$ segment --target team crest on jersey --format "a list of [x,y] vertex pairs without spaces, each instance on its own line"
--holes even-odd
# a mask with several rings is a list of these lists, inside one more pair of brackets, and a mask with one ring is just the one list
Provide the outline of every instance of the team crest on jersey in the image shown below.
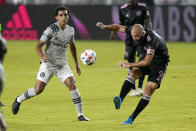
[[137,11],[136,14],[136,16],[141,16],[142,14],[142,12],[141,11]]
[[129,14],[127,14],[124,16],[129,17]]
[[151,41],[151,38],[148,34],[147,39],[148,42]]
[[122,4],[121,9],[128,7],[127,6],[129,5],[127,3],[123,5]]
[[45,77],[45,73],[43,72],[41,72],[40,75],[40,77]]

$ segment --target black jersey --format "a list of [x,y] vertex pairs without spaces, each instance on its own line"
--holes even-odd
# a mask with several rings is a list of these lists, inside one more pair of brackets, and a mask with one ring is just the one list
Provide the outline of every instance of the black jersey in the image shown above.
[[0,63],[3,62],[4,56],[5,55],[7,50],[6,46],[6,42],[4,38],[1,37],[1,33],[0,36]]
[[[146,34],[143,41],[138,45],[140,46],[142,46],[140,47],[144,49],[144,54],[142,58],[142,59],[144,58],[146,54],[150,54],[154,55],[153,60],[152,58],[151,64],[167,64],[169,62],[169,58],[168,49],[166,45],[166,43],[162,37],[153,30],[145,30],[146,32]],[[125,32],[126,34],[131,36],[131,28],[133,27],[126,27]]]
[[144,22],[145,20],[150,18],[149,10],[148,9],[146,5],[146,4],[139,2],[138,1],[135,7],[130,6],[129,7],[127,3],[121,6],[119,11],[120,19],[120,25],[129,26],[131,26],[135,24],[140,24],[144,26]]
[[143,43],[141,43],[144,47],[145,54],[150,54],[154,55],[154,56],[151,63],[154,64],[165,64],[169,62],[169,59],[168,48],[167,48],[165,40],[158,34],[153,30],[146,30],[146,33]]
[[[121,6],[119,10],[119,15],[120,25],[127,26],[133,26],[135,24],[140,24],[144,26],[145,27],[144,23],[146,19],[150,19],[150,16],[149,11],[146,5],[146,4],[139,2],[138,1],[135,7],[130,6],[129,7],[127,3]],[[129,41],[133,41],[132,40],[131,36],[126,35],[126,40],[124,41],[128,44],[130,44]]]

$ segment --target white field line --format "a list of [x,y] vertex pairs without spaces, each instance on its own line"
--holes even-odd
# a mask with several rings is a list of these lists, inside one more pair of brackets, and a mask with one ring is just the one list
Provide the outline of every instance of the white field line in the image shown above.
[[[82,72],[87,71],[91,71],[100,72],[102,71],[107,72],[116,71],[125,70],[121,68],[116,67],[118,68],[94,68],[86,69],[82,69]],[[15,71],[16,72],[5,71],[5,75],[7,76],[20,75],[37,75],[38,72],[34,71],[23,72],[19,72]],[[171,65],[173,66],[169,66],[168,69],[191,69],[196,68],[196,66],[188,65]],[[71,70],[74,72],[77,70],[73,69]]]

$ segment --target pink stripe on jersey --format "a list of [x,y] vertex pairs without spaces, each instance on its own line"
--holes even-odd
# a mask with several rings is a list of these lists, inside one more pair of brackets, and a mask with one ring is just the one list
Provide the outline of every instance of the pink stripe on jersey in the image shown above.
[[138,2],[138,6],[146,6],[146,4],[144,3]]
[[155,50],[151,49],[147,49],[147,53],[145,54],[149,54],[154,55]]
[[129,5],[127,3],[123,5],[122,4],[121,9],[124,8],[125,8]]
[[22,5],[18,8],[19,10],[19,12],[23,22],[25,28],[32,28],[32,25],[27,11],[25,6],[23,5]]

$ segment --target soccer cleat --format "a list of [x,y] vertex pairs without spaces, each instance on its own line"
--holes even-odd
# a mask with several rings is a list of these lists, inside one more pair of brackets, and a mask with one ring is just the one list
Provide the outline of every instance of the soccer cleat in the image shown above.
[[121,104],[121,100],[119,96],[115,96],[113,99],[114,104],[116,109],[120,109]]
[[136,96],[136,92],[137,93],[135,89],[132,89],[130,94],[128,95],[131,96]]
[[89,121],[89,119],[83,115],[79,115],[81,116],[78,116],[78,121]]
[[6,105],[4,104],[3,104],[0,100],[0,107],[2,107]]
[[20,106],[21,103],[17,102],[17,98],[16,98],[12,106],[12,113],[16,115],[18,113]]
[[126,125],[133,124],[132,117],[133,116],[130,117],[125,121],[121,124],[123,125]]
[[143,94],[145,92],[140,88],[138,88],[136,92],[136,95],[139,96]]

